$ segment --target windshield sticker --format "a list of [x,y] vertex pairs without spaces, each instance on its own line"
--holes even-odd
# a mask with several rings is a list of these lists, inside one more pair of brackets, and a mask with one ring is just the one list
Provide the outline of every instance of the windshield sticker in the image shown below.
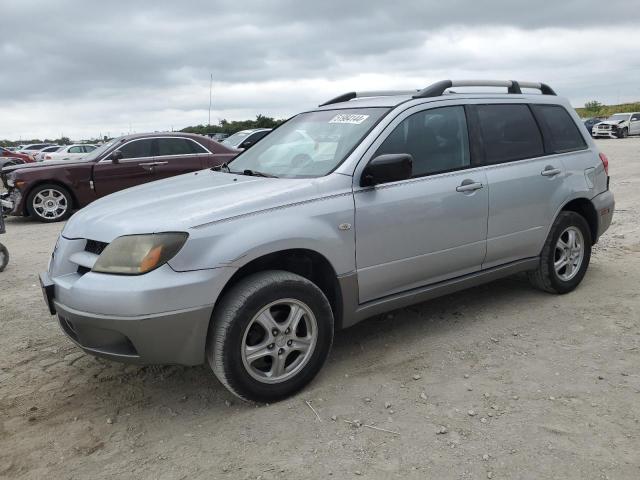
[[328,123],[350,124],[354,124],[358,125],[362,123],[369,118],[369,115],[357,114],[336,114]]

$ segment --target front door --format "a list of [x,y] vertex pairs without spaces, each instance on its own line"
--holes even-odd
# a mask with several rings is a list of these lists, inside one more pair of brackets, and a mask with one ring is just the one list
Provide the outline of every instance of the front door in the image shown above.
[[145,138],[130,141],[119,148],[123,155],[122,159],[115,163],[107,159],[102,160],[95,165],[93,177],[95,191],[97,196],[100,197],[137,185],[151,181],[155,179],[153,168],[148,165],[154,162],[153,149],[153,139]]
[[463,106],[449,106],[405,113],[392,122],[387,129],[387,136],[373,145],[375,152],[370,159],[382,154],[407,153],[413,156],[413,178],[367,188],[354,187],[356,235],[356,257],[360,303],[474,272],[480,269],[485,255],[488,207],[488,186],[484,167],[472,165],[465,112]]

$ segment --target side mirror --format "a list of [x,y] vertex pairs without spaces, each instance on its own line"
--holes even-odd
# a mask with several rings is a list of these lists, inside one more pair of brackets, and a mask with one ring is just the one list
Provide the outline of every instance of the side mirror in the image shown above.
[[124,158],[123,154],[120,150],[116,150],[110,154],[109,159],[114,163],[119,163],[122,158]]
[[384,154],[373,158],[365,168],[362,174],[360,185],[364,187],[369,186],[403,180],[410,178],[412,174],[413,157],[409,154]]

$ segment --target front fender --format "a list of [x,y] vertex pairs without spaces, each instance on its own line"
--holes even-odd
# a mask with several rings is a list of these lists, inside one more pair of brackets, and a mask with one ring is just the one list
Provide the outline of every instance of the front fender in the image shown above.
[[355,271],[354,207],[352,193],[349,192],[244,215],[189,229],[190,237],[185,246],[169,263],[174,270],[183,271],[229,266],[239,268],[264,255],[288,249],[308,249],[323,255],[331,264],[338,275]]

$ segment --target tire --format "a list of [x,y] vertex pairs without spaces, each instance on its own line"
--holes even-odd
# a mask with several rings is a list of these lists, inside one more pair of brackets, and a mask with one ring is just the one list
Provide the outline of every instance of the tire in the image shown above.
[[[590,228],[585,218],[575,212],[567,211],[562,211],[555,220],[541,253],[538,269],[528,273],[529,280],[534,287],[550,293],[563,294],[573,291],[580,283],[585,275],[590,261],[592,242]],[[578,248],[572,248],[571,253],[563,248],[559,241],[561,237],[564,244],[570,243],[570,237],[572,231],[574,236],[581,244],[581,257],[574,253]],[[563,259],[568,260],[565,268],[556,269],[555,262],[558,261],[560,266]]]
[[33,218],[46,223],[56,222],[65,220],[70,216],[73,205],[73,200],[71,195],[67,189],[57,184],[43,184],[34,188],[29,194],[27,198],[27,207],[29,215]]
[[9,262],[9,254],[8,249],[4,245],[0,243],[0,272],[4,271],[4,270]]
[[623,129],[620,136],[617,138],[624,138],[628,137],[628,130],[627,128],[623,128]]
[[[207,340],[207,360],[212,370],[221,383],[234,394],[244,400],[260,402],[272,402],[286,398],[304,387],[316,376],[327,358],[333,341],[334,323],[333,315],[329,302],[323,293],[315,284],[301,276],[285,271],[270,270],[253,274],[241,280],[226,293],[214,310]],[[297,329],[287,333],[286,323],[295,311],[302,312]],[[248,356],[256,351],[262,356],[253,360]],[[262,325],[270,325],[278,330],[269,332]]]

